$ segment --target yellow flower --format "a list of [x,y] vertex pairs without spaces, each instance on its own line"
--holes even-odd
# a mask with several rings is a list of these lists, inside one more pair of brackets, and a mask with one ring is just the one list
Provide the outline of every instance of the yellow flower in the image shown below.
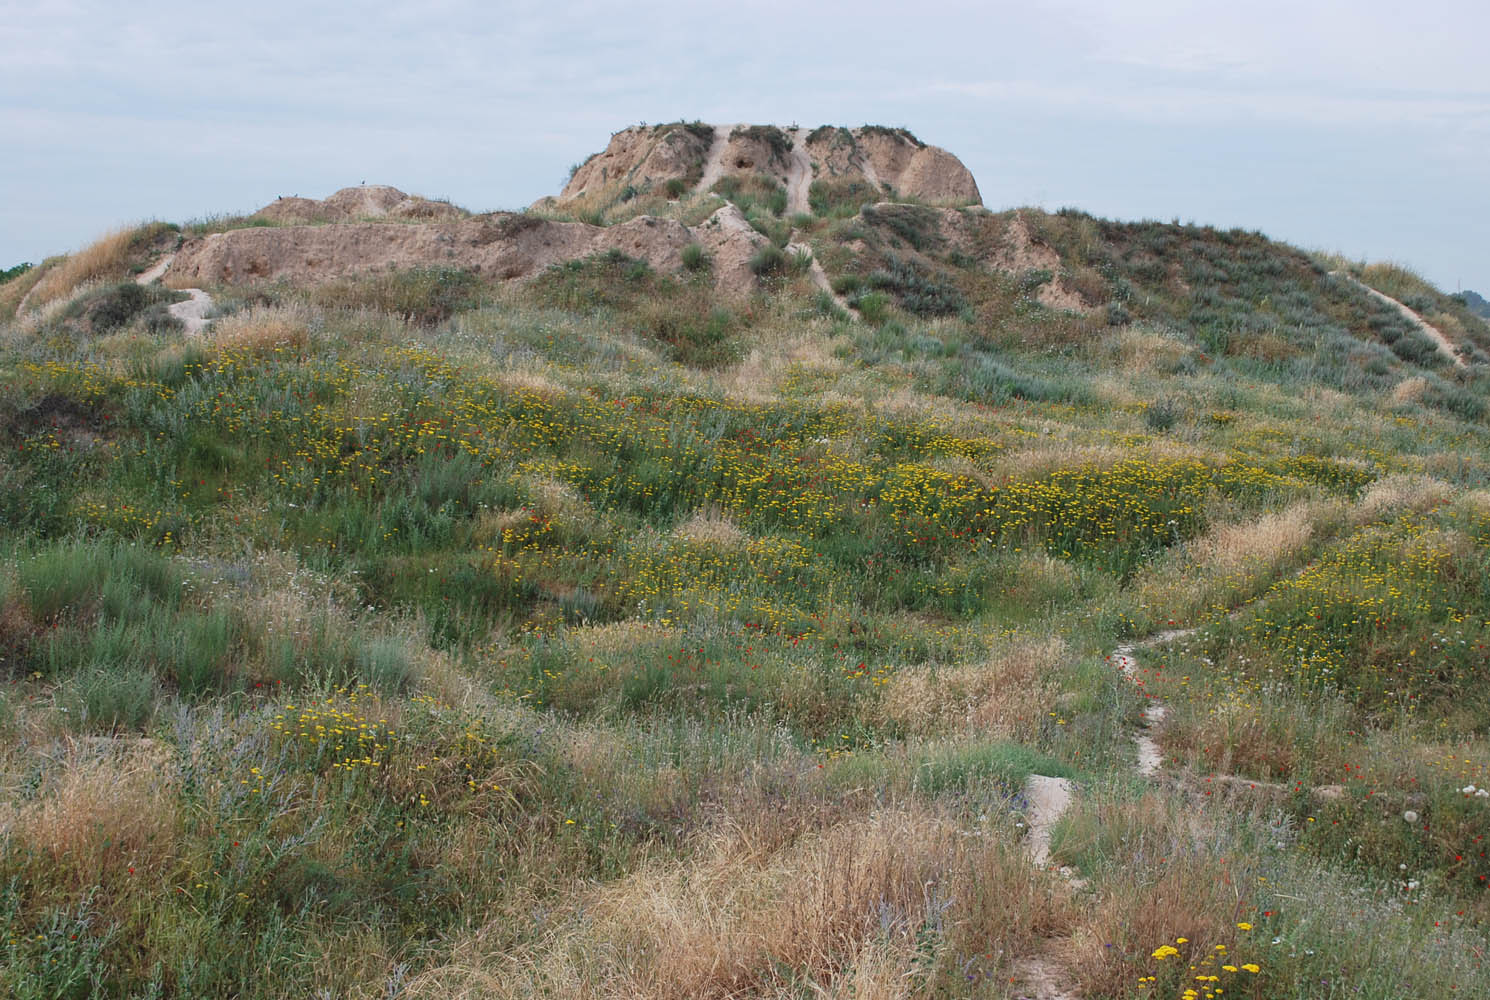
[[1247,963],[1240,968],[1250,973],[1260,973],[1260,966],[1254,963]]
[[1170,956],[1178,954],[1178,949],[1170,945],[1164,945],[1153,951],[1151,957],[1158,960],[1162,960]]
[[1189,938],[1183,937],[1176,938],[1176,942],[1180,944],[1188,943]]
[[1243,921],[1245,922],[1239,922],[1236,926],[1240,929],[1245,931],[1249,931],[1253,929],[1253,925],[1251,923]]
[[1239,971],[1237,967],[1232,965],[1223,965],[1222,967],[1224,971],[1234,973]]

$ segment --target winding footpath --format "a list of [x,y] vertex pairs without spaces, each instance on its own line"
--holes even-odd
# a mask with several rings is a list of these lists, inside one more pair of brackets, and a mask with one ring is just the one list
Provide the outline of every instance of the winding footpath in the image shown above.
[[792,141],[786,181],[788,215],[810,214],[811,210],[809,196],[812,173],[811,159],[807,151],[802,129],[794,128],[786,130]]
[[[210,322],[207,317],[214,304],[210,295],[198,288],[178,289],[190,296],[188,300],[172,304],[168,308],[168,313],[182,322],[188,336],[200,336]],[[137,284],[146,285],[156,282],[161,278],[174,260],[175,254],[167,254],[151,268],[136,278]]]
[[[1049,867],[1051,834],[1054,827],[1074,799],[1075,785],[1070,779],[1033,774],[1027,780],[1024,794],[1029,805],[1026,847],[1031,862],[1037,869]],[[1063,938],[1047,939],[1039,951],[1016,962],[1013,971],[1018,988],[1015,995],[1023,1000],[1081,1000],[1061,984],[1069,979],[1062,956],[1067,943]],[[1144,709],[1142,726],[1134,735],[1138,774],[1149,779],[1157,778],[1162,764],[1162,754],[1152,733],[1164,720],[1167,710],[1162,702],[1151,699]],[[1153,648],[1194,634],[1194,628],[1160,632],[1143,641],[1118,646],[1107,659],[1131,681],[1139,685],[1136,650]],[[1057,873],[1076,890],[1086,884],[1071,869],[1062,867]]]
[[739,126],[731,125],[715,125],[710,147],[706,155],[704,170],[699,181],[695,186],[694,191],[699,194],[708,193],[724,175],[726,171],[725,155],[731,133]]
[[1460,356],[1452,342],[1437,328],[1428,322],[1419,314],[1403,303],[1371,287],[1345,271],[1338,270],[1329,272],[1331,276],[1340,278],[1354,285],[1372,297],[1396,310],[1434,343],[1441,354],[1454,363],[1458,368],[1469,368],[1468,363]]

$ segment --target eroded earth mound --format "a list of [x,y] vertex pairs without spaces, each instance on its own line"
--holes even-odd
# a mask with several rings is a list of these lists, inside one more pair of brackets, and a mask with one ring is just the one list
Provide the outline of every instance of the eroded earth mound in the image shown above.
[[361,185],[342,189],[322,201],[295,196],[278,198],[255,213],[252,217],[283,225],[300,225],[380,219],[391,221],[448,221],[467,217],[470,213],[448,202],[409,195],[395,187],[384,185]]
[[615,250],[662,270],[678,270],[684,248],[696,242],[712,257],[716,284],[724,291],[744,290],[754,284],[748,261],[766,241],[742,219],[736,207],[727,204],[699,226],[690,228],[675,220],[642,217],[608,228],[514,213],[492,213],[458,221],[394,226],[376,223],[259,227],[217,233],[185,241],[164,278],[172,286],[219,283],[230,284],[281,279],[313,284],[363,273],[434,266],[465,269],[485,277],[504,280],[528,278],[557,263]]
[[607,148],[581,164],[556,200],[559,205],[585,197],[626,192],[639,195],[673,184],[675,190],[710,191],[723,178],[747,179],[762,175],[791,190],[798,183],[810,194],[812,186],[863,184],[866,201],[906,199],[942,205],[981,205],[981,197],[972,174],[952,153],[921,141],[908,131],[869,125],[852,129],[825,125],[811,130],[763,125],[709,125],[698,122],[629,127],[614,134]]

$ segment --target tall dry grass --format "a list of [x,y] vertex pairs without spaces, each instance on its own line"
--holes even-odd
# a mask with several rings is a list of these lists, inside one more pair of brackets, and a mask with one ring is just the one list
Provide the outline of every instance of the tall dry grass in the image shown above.
[[882,723],[890,723],[905,732],[918,735],[967,730],[976,731],[983,739],[1031,740],[1037,734],[1047,706],[1058,692],[1055,677],[1070,652],[1062,639],[1015,641],[995,650],[987,660],[939,668],[924,666],[899,671],[886,686],[877,707]]
[[54,266],[47,268],[24,296],[24,306],[29,311],[65,297],[89,281],[120,280],[128,277],[130,266],[140,257],[151,242],[166,235],[171,229],[162,223],[148,223],[143,225],[113,230],[78,252],[67,256]]
[[[810,994],[889,998],[925,990],[941,959],[961,970],[953,955],[1013,955],[1027,949],[1036,936],[1067,924],[1072,916],[1045,876],[1032,870],[1017,845],[997,836],[971,835],[947,817],[922,808],[893,807],[849,818],[763,851],[753,826],[720,825],[690,860],[652,865],[574,899],[573,918],[516,955],[482,951],[481,932],[456,947],[457,961],[422,974],[408,988],[412,997],[540,996],[662,998],[786,997]],[[925,953],[933,939],[939,954]]]
[[257,306],[215,320],[213,324],[213,339],[220,345],[260,355],[272,354],[277,350],[305,351],[310,339],[310,327],[315,317],[314,311],[306,303],[292,302],[270,306]]
[[1383,477],[1370,486],[1350,513],[1351,526],[1360,526],[1382,520],[1389,520],[1407,512],[1422,512],[1449,502],[1453,496],[1453,488],[1446,482],[1427,476],[1408,474],[1394,474]]
[[1189,543],[1178,558],[1180,571],[1171,563],[1155,564],[1138,588],[1139,603],[1157,620],[1182,622],[1210,612],[1226,610],[1264,590],[1279,573],[1296,563],[1322,530],[1341,520],[1342,509],[1338,503],[1303,501],[1248,521],[1220,525]]
[[7,840],[37,861],[37,877],[61,891],[82,891],[93,885],[117,883],[131,868],[137,873],[167,865],[174,851],[179,822],[167,766],[169,749],[151,740],[90,739],[74,741],[60,769],[34,800],[0,804],[0,840]]

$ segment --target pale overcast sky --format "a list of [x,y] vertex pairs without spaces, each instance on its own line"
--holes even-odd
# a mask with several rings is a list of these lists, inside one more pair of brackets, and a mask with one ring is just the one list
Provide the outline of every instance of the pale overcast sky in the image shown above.
[[110,227],[151,217],[175,221],[254,209],[281,194],[322,197],[347,184],[380,182],[481,210],[520,207],[561,187],[569,169],[628,123],[676,120],[902,125],[959,155],[973,171],[988,206],[1074,206],[1106,217],[1176,219],[1259,230],[1302,246],[1409,264],[1446,289],[1490,290],[1490,7],[1484,0],[1291,0],[1092,0],[884,3],[535,2],[482,3],[465,0],[345,4],[274,0],[227,4],[201,0],[0,0],[0,267],[76,248]]

